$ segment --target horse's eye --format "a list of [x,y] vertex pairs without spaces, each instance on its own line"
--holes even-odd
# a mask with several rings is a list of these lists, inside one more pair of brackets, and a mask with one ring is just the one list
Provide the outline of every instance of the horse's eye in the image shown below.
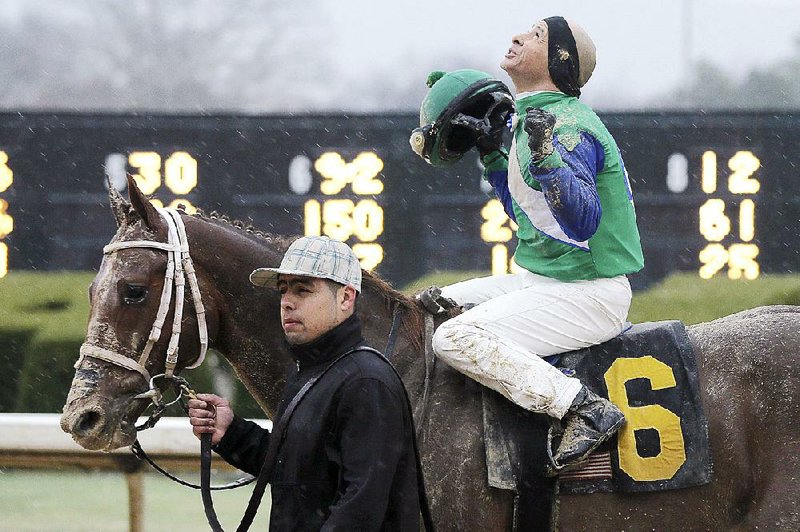
[[123,297],[125,304],[132,304],[141,303],[146,297],[148,292],[146,286],[139,285],[127,284],[124,288],[124,292]]

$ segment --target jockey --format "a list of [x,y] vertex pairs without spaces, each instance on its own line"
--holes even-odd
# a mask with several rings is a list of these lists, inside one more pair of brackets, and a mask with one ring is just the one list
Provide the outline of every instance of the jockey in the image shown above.
[[440,310],[440,304],[476,305],[440,326],[433,337],[434,352],[454,368],[528,410],[548,414],[553,420],[548,445],[551,473],[580,462],[621,427],[625,418],[617,407],[540,358],[594,345],[613,338],[626,328],[632,293],[626,275],[641,270],[643,259],[630,186],[619,149],[599,117],[577,98],[595,67],[595,47],[585,30],[561,17],[551,17],[538,22],[529,30],[515,36],[501,64],[515,85],[516,93],[510,152],[505,149],[502,136],[510,110],[508,88],[484,73],[472,70],[432,74],[429,78],[430,91],[421,107],[421,127],[412,133],[411,147],[431,164],[442,167],[456,161],[473,146],[478,148],[485,175],[509,217],[518,225],[515,258],[519,273],[473,279],[421,294],[421,298]]

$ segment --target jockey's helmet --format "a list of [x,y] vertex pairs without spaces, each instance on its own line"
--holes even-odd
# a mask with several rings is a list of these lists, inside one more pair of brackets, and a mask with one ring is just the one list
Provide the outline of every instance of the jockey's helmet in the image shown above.
[[464,120],[455,120],[464,115],[494,125],[500,124],[505,125],[509,116],[514,110],[513,98],[507,86],[487,73],[471,69],[463,69],[450,72],[435,71],[428,76],[427,84],[430,89],[422,102],[420,110],[420,127],[412,131],[410,142],[413,150],[428,163],[435,166],[447,166],[457,161],[476,144],[476,131],[461,124]]

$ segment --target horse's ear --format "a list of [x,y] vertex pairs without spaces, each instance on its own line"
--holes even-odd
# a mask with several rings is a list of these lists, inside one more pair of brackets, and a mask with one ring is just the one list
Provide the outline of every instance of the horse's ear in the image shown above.
[[110,204],[118,227],[127,222],[131,207],[131,206],[123,197],[112,183],[110,179],[107,179],[108,192]]
[[129,175],[127,176],[128,184],[128,189],[131,205],[133,210],[142,220],[147,227],[156,232],[163,224],[160,214],[144,194],[138,188],[133,177]]

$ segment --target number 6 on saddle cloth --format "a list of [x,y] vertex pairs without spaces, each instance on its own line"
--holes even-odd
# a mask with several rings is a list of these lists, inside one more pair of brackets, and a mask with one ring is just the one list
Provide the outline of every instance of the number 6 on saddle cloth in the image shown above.
[[[677,321],[636,324],[627,331],[602,344],[552,357],[550,361],[567,373],[575,376],[590,389],[614,402],[625,413],[626,423],[615,437],[604,444],[584,463],[559,475],[560,491],[566,493],[590,493],[600,491],[629,492],[646,492],[702,485],[711,481],[712,474],[708,440],[708,425],[700,400],[697,370],[693,351],[683,324]],[[483,389],[487,465],[490,486],[522,493],[532,479],[543,479],[546,460],[545,447],[548,424],[547,417],[525,411],[488,389]]]

